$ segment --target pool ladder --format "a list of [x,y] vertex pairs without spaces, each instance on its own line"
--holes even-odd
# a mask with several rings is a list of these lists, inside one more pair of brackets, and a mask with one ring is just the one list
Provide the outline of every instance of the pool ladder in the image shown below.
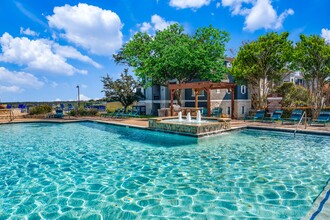
[[294,131],[294,136],[295,136],[299,125],[302,121],[303,118],[305,118],[304,124],[305,126],[305,130],[307,127],[307,116],[306,111],[304,111],[299,121],[296,126],[296,127]]

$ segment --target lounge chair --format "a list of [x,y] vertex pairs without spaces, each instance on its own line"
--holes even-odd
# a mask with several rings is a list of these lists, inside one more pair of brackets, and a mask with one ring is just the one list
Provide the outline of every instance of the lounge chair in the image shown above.
[[265,118],[264,117],[263,122],[269,122],[274,123],[274,121],[278,121],[281,120],[282,114],[283,114],[283,110],[274,110],[274,111],[271,117],[267,118]]
[[282,118],[282,124],[285,124],[286,122],[295,124],[298,123],[301,118],[303,114],[303,111],[301,110],[293,110],[290,116],[290,118]]
[[222,113],[222,108],[218,107],[214,108],[213,107],[211,114],[211,116],[216,117],[220,117],[220,116]]
[[266,110],[258,110],[255,115],[251,117],[252,116],[246,116],[244,119],[244,121],[249,120],[258,121],[258,120],[262,121],[264,119],[265,111]]
[[321,111],[317,119],[313,120],[310,121],[310,125],[312,126],[313,125],[324,125],[324,126],[328,123],[330,122],[330,112],[322,111]]
[[70,102],[68,105],[68,111],[70,111],[74,110],[74,108],[72,104]]
[[23,112],[27,112],[27,106],[24,104],[19,104],[18,107],[20,109],[21,109],[22,114]]
[[6,106],[7,109],[12,109],[12,104],[7,104],[7,108]]
[[201,114],[203,117],[207,117],[208,110],[206,109],[208,108],[202,107],[201,110]]

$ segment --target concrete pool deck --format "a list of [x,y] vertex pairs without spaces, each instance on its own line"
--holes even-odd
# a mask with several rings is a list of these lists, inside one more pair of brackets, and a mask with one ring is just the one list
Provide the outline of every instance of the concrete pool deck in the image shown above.
[[[133,127],[143,129],[148,129],[148,118],[131,118],[117,119],[98,117],[79,117],[79,118],[66,116],[64,119],[28,118],[20,117],[14,119],[12,122],[7,119],[0,119],[0,124],[32,122],[53,122],[66,123],[84,121],[93,121],[102,123],[106,123],[115,125]],[[314,202],[312,207],[308,213],[303,219],[308,220],[306,219],[317,220],[330,219],[330,182],[329,180],[324,189],[320,194],[318,198]],[[294,132],[296,128],[296,125],[283,125],[279,122],[273,123],[266,123],[249,121],[237,120],[231,120],[231,130],[246,128],[266,129],[279,131],[290,132]],[[306,133],[326,135],[330,135],[330,126],[329,124],[326,126],[310,126],[308,125],[305,129],[305,125],[299,125],[298,128],[297,133]]]

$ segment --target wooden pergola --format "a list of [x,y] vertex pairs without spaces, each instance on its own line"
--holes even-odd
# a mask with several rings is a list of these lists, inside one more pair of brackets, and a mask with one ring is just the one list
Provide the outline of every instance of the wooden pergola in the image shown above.
[[198,94],[203,90],[206,92],[207,96],[207,114],[209,118],[211,115],[211,90],[218,89],[226,89],[230,90],[231,94],[231,117],[233,120],[234,116],[234,89],[236,85],[235,83],[220,82],[218,83],[207,81],[205,82],[196,82],[177,84],[169,84],[170,97],[171,103],[170,101],[171,116],[173,116],[173,104],[174,94],[176,90],[181,89],[190,89],[194,90],[195,94],[195,107],[197,110],[198,106]]

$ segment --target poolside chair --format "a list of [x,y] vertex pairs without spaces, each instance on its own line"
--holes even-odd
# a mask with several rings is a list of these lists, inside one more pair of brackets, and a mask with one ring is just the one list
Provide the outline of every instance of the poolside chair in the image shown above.
[[201,110],[201,114],[203,117],[207,117],[208,110],[206,109],[208,108],[202,107]]
[[24,112],[27,112],[27,108],[25,104],[19,104],[18,106],[19,110],[20,108],[22,113]]
[[65,104],[61,103],[60,106],[61,109],[64,109],[65,108]]
[[317,119],[313,120],[310,121],[310,125],[312,126],[313,125],[324,125],[324,126],[328,123],[330,123],[330,112],[325,111],[321,111]]
[[7,108],[6,106],[7,109],[12,109],[12,104],[7,104]]
[[266,112],[264,111],[266,110],[258,110],[254,116],[246,116],[244,119],[244,121],[248,120],[259,121],[257,120],[262,121],[264,118],[264,116]]
[[216,117],[220,117],[220,116],[222,113],[222,108],[218,107],[214,108],[213,107],[211,114],[211,116]]
[[263,118],[263,122],[269,122],[274,123],[276,121],[282,120],[281,119],[283,112],[283,110],[274,110],[274,111],[271,117],[267,118]]
[[132,106],[130,117],[140,117],[140,113],[138,109],[138,108],[135,107],[134,109]]
[[287,121],[287,123],[291,123],[295,124],[298,123],[301,118],[303,114],[303,111],[301,110],[296,110],[298,109],[294,110],[293,110],[290,116],[290,118],[282,118],[282,124],[285,124]]
[[56,109],[55,111],[54,118],[63,118],[64,116],[63,109]]
[[72,104],[70,102],[68,105],[68,111],[70,111],[74,110],[74,108]]

